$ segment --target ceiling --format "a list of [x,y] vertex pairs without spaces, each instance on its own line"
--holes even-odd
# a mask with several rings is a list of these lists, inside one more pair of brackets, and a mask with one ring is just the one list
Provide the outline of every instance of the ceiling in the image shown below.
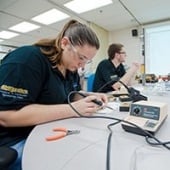
[[142,25],[148,24],[149,23],[153,23],[165,21],[170,21],[170,9],[169,11],[170,4],[170,0],[112,0],[113,2],[112,4],[87,12],[79,14],[74,13],[63,6],[63,4],[71,0],[9,0],[0,0],[0,31],[6,30],[10,27],[19,23],[23,21],[27,21],[41,26],[41,28],[27,33],[23,33],[11,39],[2,41],[0,44],[9,45],[19,46],[33,43],[42,38],[46,38],[55,37],[61,29],[63,25],[68,19],[53,24],[47,25],[40,24],[32,21],[31,18],[37,15],[50,9],[55,8],[60,10],[68,14],[73,18],[82,21],[86,21],[94,23],[108,31],[112,31],[132,27],[136,27]]

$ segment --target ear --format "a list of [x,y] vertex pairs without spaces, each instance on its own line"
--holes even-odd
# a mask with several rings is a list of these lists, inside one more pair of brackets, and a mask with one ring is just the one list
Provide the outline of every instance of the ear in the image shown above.
[[119,53],[116,52],[114,57],[116,58],[118,55],[119,57]]
[[61,48],[64,49],[65,49],[66,46],[69,45],[70,41],[69,41],[68,37],[63,37],[61,40]]

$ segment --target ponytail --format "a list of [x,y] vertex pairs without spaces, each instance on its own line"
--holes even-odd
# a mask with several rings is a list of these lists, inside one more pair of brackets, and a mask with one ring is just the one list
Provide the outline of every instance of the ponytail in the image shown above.
[[43,39],[35,43],[34,45],[39,46],[40,46],[41,52],[47,56],[52,64],[52,67],[55,68],[57,67],[57,63],[58,65],[61,61],[62,51],[61,45],[61,41],[64,36],[69,38],[70,42],[74,45],[82,46],[86,44],[87,44],[91,46],[96,47],[96,49],[99,49],[99,41],[96,34],[92,31],[92,29],[81,23],[76,20],[70,20],[69,22],[65,24],[62,30],[55,39]]

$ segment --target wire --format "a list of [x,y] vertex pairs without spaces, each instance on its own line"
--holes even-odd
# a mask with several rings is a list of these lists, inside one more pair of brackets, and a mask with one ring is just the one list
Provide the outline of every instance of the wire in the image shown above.
[[110,170],[110,162],[111,148],[111,141],[113,132],[111,128],[111,126],[113,126],[119,123],[120,123],[120,121],[116,121],[116,122],[110,124],[106,127],[108,128],[110,132],[108,138],[107,144],[106,157],[106,169],[109,170]]
[[[106,127],[108,128],[110,132],[108,138],[107,144],[106,163],[106,170],[110,170],[110,159],[111,143],[112,131],[110,127],[119,123],[122,122],[126,123],[133,126],[134,127],[140,130],[144,133],[146,142],[152,146],[157,146],[159,145],[164,147],[169,150],[170,150],[170,146],[167,145],[170,144],[170,141],[164,142],[163,142],[158,139],[152,134],[149,132],[145,130],[139,126],[135,124],[125,120],[113,117],[101,116],[85,116],[83,115],[75,109],[71,103],[70,99],[71,97],[71,95],[75,94],[79,94],[81,93],[77,91],[73,91],[69,93],[68,98],[68,103],[73,110],[81,117],[86,118],[100,118],[104,119],[115,120],[116,122],[110,124]],[[150,139],[152,139],[156,142],[151,142]]]
[[129,87],[119,79],[118,83],[119,81],[127,90],[129,93]]
[[[160,142],[156,143],[150,140],[154,138],[150,138],[149,136],[146,136],[146,141],[151,145],[162,145],[168,149],[170,150],[170,141],[164,142],[158,141]],[[168,147],[168,145],[169,145],[169,146]]]
[[102,91],[107,85],[112,84],[115,82],[119,81],[118,80],[117,78],[113,79],[112,79],[106,83],[97,90],[97,92],[102,92]]

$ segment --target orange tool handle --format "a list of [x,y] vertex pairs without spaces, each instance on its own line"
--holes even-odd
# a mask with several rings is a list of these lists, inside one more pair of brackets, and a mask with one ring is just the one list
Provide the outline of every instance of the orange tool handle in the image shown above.
[[52,136],[46,137],[46,141],[50,141],[57,140],[66,136],[66,133],[61,132],[63,133],[58,132],[59,134],[58,135],[54,135]]
[[67,132],[68,130],[66,128],[62,127],[57,127],[52,130],[54,131],[58,131]]

